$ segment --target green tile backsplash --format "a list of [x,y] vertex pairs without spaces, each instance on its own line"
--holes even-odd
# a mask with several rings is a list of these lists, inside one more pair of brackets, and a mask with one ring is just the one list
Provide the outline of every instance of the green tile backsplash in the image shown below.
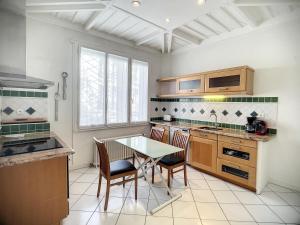
[[11,90],[0,90],[0,96],[18,97],[33,97],[44,98],[48,98],[48,92],[43,92],[31,91],[27,91]]
[[42,132],[46,131],[50,131],[50,123],[28,123],[24,124],[16,124],[2,125],[2,128],[0,134],[3,135],[15,134],[24,133]]
[[202,97],[198,98],[151,98],[150,101],[159,102],[252,102],[271,103],[277,103],[278,101],[278,97],[234,97],[214,98],[205,98]]

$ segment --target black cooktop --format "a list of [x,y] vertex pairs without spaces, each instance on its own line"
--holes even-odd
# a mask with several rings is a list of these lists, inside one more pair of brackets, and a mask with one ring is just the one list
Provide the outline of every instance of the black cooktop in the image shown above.
[[39,138],[35,139],[21,140],[4,142],[0,151],[0,157],[9,156],[13,155],[29,153],[47,150],[59,148],[60,148],[64,147],[53,137],[49,137],[45,138]]

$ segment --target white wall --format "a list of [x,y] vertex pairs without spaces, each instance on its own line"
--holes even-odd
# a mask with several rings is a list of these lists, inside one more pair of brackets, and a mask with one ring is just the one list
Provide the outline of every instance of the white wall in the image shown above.
[[138,133],[143,133],[147,127],[141,126],[129,128],[100,130],[88,132],[79,132],[73,131],[73,105],[76,104],[72,99],[77,93],[77,88],[72,86],[72,79],[77,79],[77,75],[73,68],[72,62],[73,58],[73,46],[70,40],[75,40],[86,45],[96,46],[101,49],[117,52],[139,59],[147,60],[150,64],[149,73],[149,97],[155,95],[156,91],[156,79],[160,72],[160,54],[149,53],[133,48],[83,33],[71,30],[54,25],[47,24],[36,20],[27,18],[27,75],[50,80],[62,84],[61,73],[64,71],[70,75],[67,81],[67,100],[59,102],[59,122],[54,122],[54,94],[56,87],[49,88],[49,119],[51,123],[51,129],[59,135],[67,144],[75,149],[74,161],[73,168],[85,166],[92,162],[93,158],[93,146],[92,137],[95,136],[101,138],[117,136]]
[[200,47],[184,52],[170,56],[164,56],[162,64],[162,75],[167,76],[219,69],[236,66],[245,65],[249,65],[255,69],[254,90],[255,95],[262,96],[279,96],[277,127],[278,133],[276,137],[269,145],[270,149],[269,168],[270,181],[279,184],[291,187],[300,190],[300,177],[299,173],[300,169],[300,120],[299,116],[300,110],[300,103],[299,99],[300,95],[300,47],[299,43],[300,37],[300,20],[261,29],[254,32],[243,35]]

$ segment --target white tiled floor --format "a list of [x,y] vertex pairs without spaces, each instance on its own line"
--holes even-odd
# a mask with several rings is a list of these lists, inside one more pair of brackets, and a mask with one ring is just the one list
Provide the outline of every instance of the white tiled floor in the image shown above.
[[[123,186],[115,186],[111,187],[110,199],[107,212],[103,211],[106,183],[104,178],[102,181],[101,193],[98,200],[96,196],[98,179],[98,169],[92,168],[84,168],[70,172],[70,197],[69,202],[70,210],[70,214],[63,222],[64,225],[81,225],[85,224],[92,225],[259,225],[300,224],[300,193],[287,188],[278,186],[273,184],[269,184],[261,195],[258,195],[245,189],[200,172],[188,167],[188,187],[184,187],[183,174],[179,173],[175,175],[172,187],[176,193],[181,192],[183,197],[152,216],[149,211],[157,206],[157,205],[147,183],[143,179],[139,179],[138,184],[138,200],[134,201],[134,186],[129,182],[123,190]],[[166,190],[157,182],[154,189],[159,199],[163,202],[169,199]],[[158,175],[155,180],[158,181]]]

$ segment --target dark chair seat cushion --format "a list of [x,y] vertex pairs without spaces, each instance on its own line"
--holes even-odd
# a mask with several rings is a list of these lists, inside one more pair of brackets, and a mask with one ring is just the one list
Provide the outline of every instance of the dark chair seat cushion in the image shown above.
[[176,156],[172,155],[168,155],[164,157],[158,162],[161,164],[163,164],[169,166],[176,165],[176,164],[184,162],[184,159],[181,157]]
[[120,174],[127,172],[136,170],[136,169],[133,164],[126,160],[119,160],[110,163],[110,172],[111,176],[117,175]]

